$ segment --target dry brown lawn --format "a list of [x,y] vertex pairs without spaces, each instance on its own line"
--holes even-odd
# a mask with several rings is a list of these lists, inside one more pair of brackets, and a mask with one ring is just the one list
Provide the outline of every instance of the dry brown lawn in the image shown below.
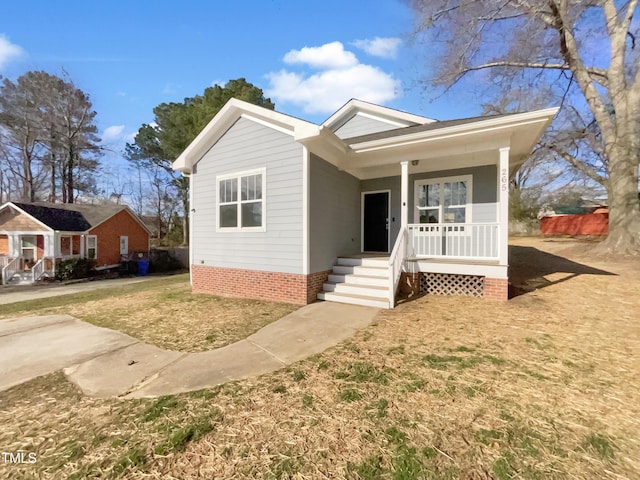
[[527,292],[504,304],[470,298],[425,297],[379,313],[374,324],[343,344],[279,372],[194,393],[148,400],[101,400],[84,397],[58,373],[0,393],[0,445],[3,451],[25,450],[38,453],[36,465],[11,466],[0,464],[0,478],[212,478],[511,479],[633,479],[640,478],[640,267],[639,259],[592,259],[579,242],[523,239],[514,241],[513,276],[519,283],[518,293]]
[[[171,278],[101,290],[81,295],[73,295],[24,303],[24,310],[19,307],[0,309],[0,319],[27,315],[64,313],[102,327],[118,330],[146,342],[166,349],[191,352],[204,351],[221,347],[245,338],[266,325],[290,313],[300,307],[290,304],[242,299],[218,297],[212,295],[191,293],[187,275],[177,275]],[[60,304],[53,307],[47,305],[55,301]]]

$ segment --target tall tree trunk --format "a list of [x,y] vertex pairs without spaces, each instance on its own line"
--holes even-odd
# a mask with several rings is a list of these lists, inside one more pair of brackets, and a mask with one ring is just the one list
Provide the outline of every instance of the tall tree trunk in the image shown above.
[[50,192],[48,201],[51,203],[56,203],[56,174],[55,159],[55,155],[53,154],[51,155],[50,174]]
[[607,253],[636,254],[640,251],[640,210],[638,180],[638,156],[640,152],[633,152],[621,145],[612,148],[609,154],[609,177],[607,185],[607,190],[609,202],[609,233],[607,239],[600,244],[598,250]]
[[74,185],[73,173],[75,157],[75,153],[74,149],[73,144],[69,143],[69,160],[67,166],[67,203],[74,203],[74,195],[73,191]]

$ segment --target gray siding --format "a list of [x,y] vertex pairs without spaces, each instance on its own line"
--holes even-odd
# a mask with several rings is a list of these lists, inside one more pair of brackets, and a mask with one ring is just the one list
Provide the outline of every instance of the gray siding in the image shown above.
[[402,128],[385,122],[384,122],[356,114],[335,130],[336,135],[341,139],[348,138],[395,129]]
[[[416,180],[433,178],[450,177],[472,174],[472,222],[477,223],[490,223],[497,222],[497,166],[491,165],[478,167],[414,174],[409,175],[409,223],[414,223],[414,184]],[[390,220],[391,230],[391,250],[399,232],[401,210],[400,206],[401,182],[400,176],[394,176],[361,181],[361,191],[370,191],[391,189],[391,216]]]
[[338,256],[356,253],[360,251],[360,192],[358,179],[338,169],[315,155],[311,155],[310,168],[310,183],[309,187],[310,203],[309,207],[310,213],[309,223],[310,227],[310,273],[331,269]]
[[[204,156],[197,164],[193,179],[193,228],[192,235],[194,264],[199,265],[293,273],[302,273],[302,146],[294,141],[291,136],[241,117]],[[234,173],[266,167],[266,232],[216,232],[216,209],[217,189],[216,176]]]

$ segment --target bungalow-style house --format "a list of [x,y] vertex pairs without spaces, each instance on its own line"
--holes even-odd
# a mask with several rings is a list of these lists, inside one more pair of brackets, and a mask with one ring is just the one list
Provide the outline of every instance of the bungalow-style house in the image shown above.
[[14,280],[24,280],[31,284],[44,277],[55,275],[56,264],[63,260],[74,258],[87,258],[96,259],[96,269],[112,268],[120,264],[122,256],[135,251],[149,251],[149,231],[141,220],[125,206],[114,205],[56,204],[8,202],[0,207],[0,267],[2,271],[2,283],[6,284]]
[[553,108],[531,112],[439,121],[352,99],[319,125],[232,98],[175,161],[172,167],[189,176],[191,188],[191,279],[193,291],[306,304],[318,299],[393,308],[399,286],[416,291],[476,295],[497,299],[508,299],[508,206],[509,180],[527,158],[558,109]]

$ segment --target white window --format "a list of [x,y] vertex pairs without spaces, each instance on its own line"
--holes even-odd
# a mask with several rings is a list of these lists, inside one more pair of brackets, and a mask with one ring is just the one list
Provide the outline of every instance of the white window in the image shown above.
[[414,223],[471,223],[472,175],[465,176],[418,180],[415,182]]
[[266,231],[265,191],[266,185],[266,169],[261,169],[217,177],[217,188],[218,192],[217,199],[217,226],[219,231]]
[[97,236],[95,235],[88,235],[86,238],[87,254],[87,258],[92,259],[97,259]]

